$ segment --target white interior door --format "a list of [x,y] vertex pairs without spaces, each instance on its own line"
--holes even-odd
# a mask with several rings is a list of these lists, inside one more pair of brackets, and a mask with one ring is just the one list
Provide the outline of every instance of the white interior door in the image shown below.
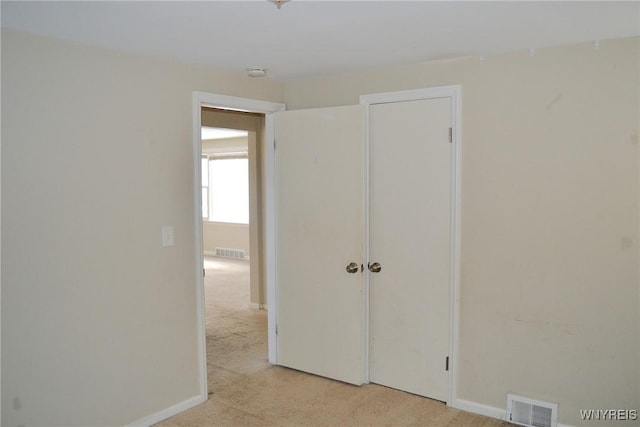
[[446,402],[448,390],[448,373],[446,367],[449,346],[451,241],[452,144],[448,138],[451,125],[451,98],[437,98],[371,105],[369,110],[370,148],[369,204],[370,262],[382,265],[379,273],[370,272],[370,381]]
[[[361,270],[364,251],[364,159],[365,106],[357,106],[290,111],[275,114],[276,206],[276,240],[277,364],[354,384],[362,384],[364,376],[365,325],[364,320],[364,274]],[[345,267],[354,262],[357,270],[349,274]]]

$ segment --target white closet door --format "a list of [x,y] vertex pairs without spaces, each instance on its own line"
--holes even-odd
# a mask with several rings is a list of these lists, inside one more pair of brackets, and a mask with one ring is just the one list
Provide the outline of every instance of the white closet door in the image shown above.
[[451,205],[451,191],[452,146],[448,139],[451,125],[451,98],[430,99],[370,105],[370,262],[382,265],[379,273],[370,273],[370,381],[409,392],[444,401],[448,398],[448,374],[445,368],[449,345],[449,317]]
[[[361,270],[364,248],[364,154],[365,106],[356,106],[303,110],[275,114],[276,155],[276,228],[277,364],[354,384],[362,384],[365,370],[364,361],[364,274]],[[350,263],[354,263],[356,271],[350,273],[345,270]]]

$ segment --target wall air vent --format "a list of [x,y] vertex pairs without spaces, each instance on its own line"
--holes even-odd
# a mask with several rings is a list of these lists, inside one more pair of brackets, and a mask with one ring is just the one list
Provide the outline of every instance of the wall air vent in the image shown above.
[[242,259],[245,259],[246,255],[244,250],[240,249],[218,248],[217,246],[215,249],[215,256],[222,257]]
[[558,408],[557,404],[539,401],[512,394],[508,394],[507,399],[507,416],[506,420],[512,423],[529,427],[557,427],[557,416]]

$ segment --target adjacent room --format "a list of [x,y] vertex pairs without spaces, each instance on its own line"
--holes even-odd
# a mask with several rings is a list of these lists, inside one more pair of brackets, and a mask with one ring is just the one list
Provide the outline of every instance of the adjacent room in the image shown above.
[[209,397],[223,390],[221,378],[241,378],[260,366],[268,367],[267,354],[267,323],[264,300],[260,284],[262,280],[260,199],[261,183],[257,144],[261,132],[263,119],[262,115],[204,108],[201,113],[201,137],[202,235],[207,363],[207,380]]

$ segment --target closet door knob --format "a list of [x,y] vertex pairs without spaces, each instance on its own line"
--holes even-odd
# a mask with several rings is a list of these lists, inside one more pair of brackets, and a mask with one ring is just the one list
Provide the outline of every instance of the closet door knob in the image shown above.
[[369,265],[369,270],[373,273],[379,273],[381,270],[381,264],[377,262],[375,262]]
[[354,274],[358,272],[359,268],[358,264],[354,262],[352,262],[346,266],[346,271],[351,274]]

